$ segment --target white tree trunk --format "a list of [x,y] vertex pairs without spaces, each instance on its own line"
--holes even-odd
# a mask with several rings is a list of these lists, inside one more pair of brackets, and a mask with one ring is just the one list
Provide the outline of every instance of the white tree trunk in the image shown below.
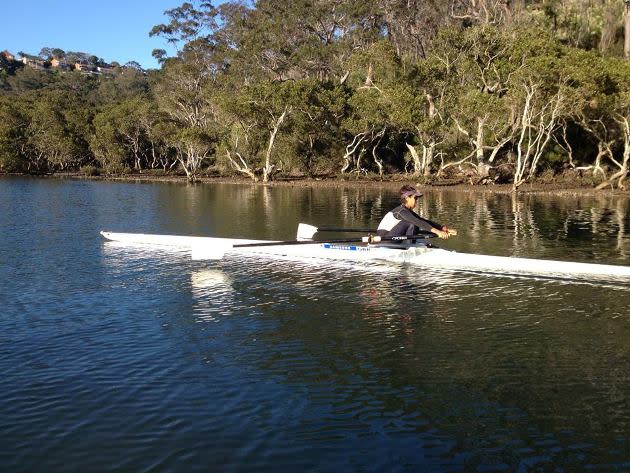
[[275,165],[271,163],[271,157],[272,151],[276,136],[281,126],[290,110],[289,106],[285,106],[284,110],[280,117],[277,119],[271,132],[270,133],[270,138],[267,149],[265,157],[265,164],[263,168],[263,182],[267,183],[269,181]]
[[226,150],[226,156],[228,160],[231,164],[237,171],[246,175],[256,182],[258,180],[257,177],[253,171],[248,165],[241,155],[237,152],[235,152],[236,156],[238,157],[240,162],[238,162],[234,159],[233,159],[231,154],[229,150]]
[[341,174],[343,174],[350,168],[353,156],[355,152],[358,147],[363,141],[365,137],[366,133],[362,132],[354,136],[353,140],[350,144],[346,146],[346,151],[343,157],[343,164],[341,170]]
[[598,190],[608,186],[615,187],[615,181],[618,188],[623,190],[625,187],[624,181],[627,177],[630,164],[630,126],[629,117],[622,116],[616,120],[617,122],[622,125],[622,130],[624,138],[624,148],[621,162],[615,159],[611,155],[611,159],[616,166],[618,166],[619,170],[611,176],[608,180],[597,186]]
[[414,170],[413,174],[416,175],[420,169],[421,165],[420,158],[417,151],[413,146],[406,142],[405,143],[412,157],[413,168]]
[[378,141],[377,141],[376,145],[373,146],[372,151],[372,155],[375,162],[378,168],[379,175],[382,179],[383,175],[383,171],[384,167],[382,160],[380,160],[377,156],[376,152],[378,147],[383,139],[383,138],[385,134],[386,130],[385,127],[382,131],[377,134]]
[[557,126],[562,97],[560,91],[549,101],[542,102],[542,98],[537,96],[538,84],[529,84],[524,86],[526,93],[519,125],[520,127],[519,139],[517,143],[517,155],[513,186],[514,191],[535,174],[538,163],[544,152],[553,132]]

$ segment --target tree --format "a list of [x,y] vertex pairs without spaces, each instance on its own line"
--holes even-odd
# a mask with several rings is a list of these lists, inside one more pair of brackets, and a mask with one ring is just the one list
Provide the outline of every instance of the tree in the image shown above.
[[186,2],[179,7],[165,12],[171,18],[169,23],[155,26],[149,34],[163,36],[172,44],[179,48],[178,57],[165,60],[162,72],[155,86],[157,102],[160,109],[171,122],[169,142],[177,151],[177,159],[190,180],[194,181],[202,166],[212,153],[218,138],[218,128],[215,121],[216,109],[209,99],[220,65],[215,60],[213,53],[213,44],[208,40],[207,31],[215,27],[214,18],[216,11],[209,2],[201,2],[198,9]]
[[433,40],[437,35],[440,29],[448,24],[448,2],[417,0],[380,0],[377,5],[382,13],[385,26],[387,30],[388,38],[394,46],[398,55],[411,61],[416,61],[426,58]]
[[26,141],[26,129],[28,125],[28,119],[25,115],[21,105],[22,99],[7,98],[0,96],[0,172],[19,172],[26,171],[28,167],[24,153],[24,149]]
[[99,104],[108,104],[122,101],[137,97],[145,96],[150,90],[149,80],[146,74],[134,68],[121,68],[111,77],[98,81],[98,87],[95,92],[95,102]]
[[[472,167],[480,180],[486,179],[500,152],[512,139],[516,130],[513,105],[510,101],[510,78],[522,68],[527,58],[523,51],[513,48],[521,39],[519,30],[508,32],[494,26],[482,25],[462,30],[444,30],[439,34],[427,64],[433,64],[428,70],[424,83],[433,84],[433,96],[440,97],[440,122],[452,130],[450,138],[454,159],[442,159],[438,175],[451,167]],[[467,142],[467,148],[455,143],[462,138]]]
[[90,132],[91,117],[88,109],[80,98],[66,92],[57,90],[44,90],[38,93],[30,111],[30,121],[27,132],[30,160],[38,171],[49,170],[64,170],[81,164],[89,158],[89,151],[86,139]]
[[149,116],[153,111],[150,103],[146,97],[134,97],[121,102],[108,105],[94,118],[94,133],[90,146],[95,155],[105,168],[116,169],[122,167],[133,167],[137,172],[150,165],[148,158],[153,150],[150,135],[152,122]]
[[346,64],[350,72],[347,83],[352,89],[352,94],[348,100],[348,112],[342,123],[343,129],[351,139],[346,147],[341,172],[345,174],[353,165],[358,173],[366,173],[368,169],[362,168],[362,157],[369,152],[381,178],[384,172],[384,162],[379,147],[385,143],[390,135],[398,132],[393,128],[392,115],[396,106],[394,96],[406,79],[402,75],[401,60],[391,44],[386,41],[379,41],[364,51],[360,51],[354,54]]
[[296,96],[299,83],[286,82],[278,84],[270,82],[266,82],[242,88],[236,95],[222,96],[222,115],[228,124],[227,141],[225,145],[227,161],[239,172],[247,175],[254,180],[258,180],[258,173],[262,176],[263,182],[268,182],[273,179],[273,175],[277,170],[277,164],[273,159],[274,146],[279,133],[285,128],[295,109]]
[[15,93],[19,94],[34,90],[38,90],[51,84],[56,80],[56,77],[46,71],[39,70],[28,67],[24,67],[17,70],[14,75],[8,77],[7,82],[11,90]]
[[321,81],[314,79],[306,79],[296,82],[292,96],[293,109],[290,125],[283,131],[286,147],[277,153],[283,157],[287,168],[291,168],[289,159],[294,155],[298,171],[306,172],[310,177],[321,172],[338,172],[338,157],[341,151],[341,145],[344,132],[342,124],[348,110],[348,102],[351,92],[347,86],[333,81]]
[[614,100],[610,101],[610,112],[613,122],[616,126],[613,132],[616,139],[617,149],[613,148],[607,156],[612,165],[616,168],[615,172],[597,187],[599,189],[609,186],[625,189],[625,179],[627,178],[630,166],[630,81],[629,77],[630,71],[630,65],[627,61],[618,59],[610,59],[607,64],[607,68],[613,83],[615,91]]

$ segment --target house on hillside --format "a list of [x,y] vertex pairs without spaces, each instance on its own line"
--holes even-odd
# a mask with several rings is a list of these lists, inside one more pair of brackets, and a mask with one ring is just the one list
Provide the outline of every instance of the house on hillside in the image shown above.
[[52,58],[50,62],[51,62],[51,67],[62,71],[68,71],[72,69],[72,66],[68,63],[66,61],[55,58]]
[[91,73],[96,72],[96,66],[93,65],[84,61],[79,61],[74,64],[74,69],[85,73]]
[[1,55],[8,61],[13,61],[15,60],[15,56],[7,50],[3,50],[5,51],[0,52],[0,56]]
[[22,55],[21,62],[25,65],[35,69],[42,70],[46,69],[46,63],[47,62],[36,56],[27,55]]
[[112,65],[108,64],[101,64],[96,67],[96,69],[99,73],[104,74],[114,74],[114,68]]

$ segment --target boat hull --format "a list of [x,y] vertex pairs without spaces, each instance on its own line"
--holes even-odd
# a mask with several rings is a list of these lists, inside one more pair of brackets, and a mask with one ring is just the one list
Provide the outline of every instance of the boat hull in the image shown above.
[[630,280],[630,266],[608,265],[511,257],[481,255],[455,252],[423,245],[406,247],[401,249],[368,244],[328,243],[316,242],[294,246],[288,245],[234,248],[233,245],[269,242],[261,240],[230,239],[220,238],[101,232],[104,238],[126,244],[159,246],[190,250],[194,259],[212,259],[208,256],[221,247],[222,252],[276,258],[312,258],[357,261],[383,261],[409,264],[430,268],[481,272],[501,274],[522,274],[551,277],[574,277],[621,278]]

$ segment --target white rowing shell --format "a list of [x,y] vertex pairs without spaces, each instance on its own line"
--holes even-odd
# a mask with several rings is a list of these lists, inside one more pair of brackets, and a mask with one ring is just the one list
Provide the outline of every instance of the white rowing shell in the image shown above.
[[156,245],[190,250],[194,259],[217,259],[217,254],[230,253],[249,254],[272,257],[322,258],[360,261],[377,260],[396,262],[443,269],[488,272],[503,274],[524,274],[557,277],[586,276],[624,278],[630,279],[630,266],[596,264],[485,255],[463,253],[422,246],[409,247],[405,249],[389,248],[376,245],[345,243],[325,243],[319,242],[294,246],[271,246],[240,248],[233,248],[233,244],[266,243],[269,241],[202,237],[100,232],[106,239],[134,245]]

